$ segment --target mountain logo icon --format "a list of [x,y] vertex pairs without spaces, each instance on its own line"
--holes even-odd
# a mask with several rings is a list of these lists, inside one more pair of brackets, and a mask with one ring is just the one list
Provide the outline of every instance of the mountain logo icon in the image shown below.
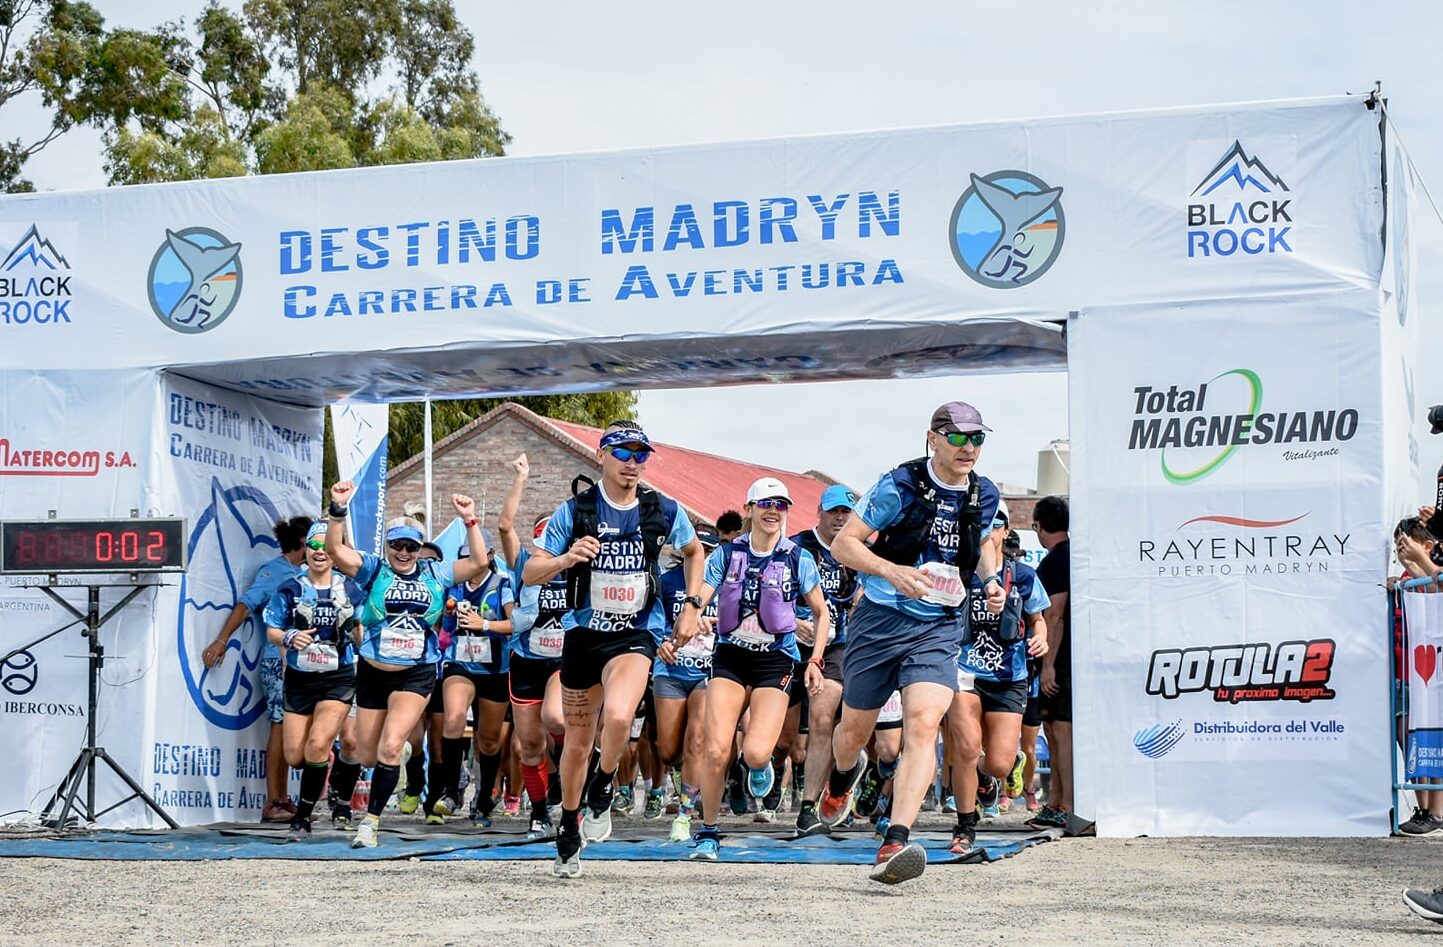
[[228,641],[225,657],[215,668],[206,668],[200,658],[204,645],[213,640],[259,566],[279,552],[279,545],[269,531],[281,517],[273,502],[261,490],[246,484],[226,489],[213,477],[210,487],[210,504],[198,515],[188,542],[189,571],[183,575],[180,590],[177,650],[183,678],[195,706],[210,723],[229,730],[243,731],[266,713],[267,703],[255,673],[265,649],[265,628],[260,615],[252,614]]
[[1289,192],[1289,188],[1282,178],[1272,173],[1263,162],[1246,151],[1239,140],[1235,140],[1232,145],[1192,192],[1193,196],[1207,196],[1229,184],[1234,185],[1239,192],[1266,193]]
[[0,272],[9,272],[24,264],[28,264],[38,269],[54,271],[71,268],[69,263],[56,247],[38,231],[37,225],[32,225],[20,241],[0,262]]

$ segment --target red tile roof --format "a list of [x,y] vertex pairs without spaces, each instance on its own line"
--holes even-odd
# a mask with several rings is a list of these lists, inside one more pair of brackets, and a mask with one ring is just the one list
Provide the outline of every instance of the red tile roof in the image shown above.
[[[774,477],[786,484],[795,504],[788,516],[787,530],[792,533],[815,527],[821,495],[827,484],[804,474],[744,462],[655,441],[656,452],[645,467],[645,482],[713,522],[726,510],[743,511],[747,489],[754,481],[763,477]],[[584,444],[594,446],[599,442],[601,430],[587,426],[544,418],[545,422]]]

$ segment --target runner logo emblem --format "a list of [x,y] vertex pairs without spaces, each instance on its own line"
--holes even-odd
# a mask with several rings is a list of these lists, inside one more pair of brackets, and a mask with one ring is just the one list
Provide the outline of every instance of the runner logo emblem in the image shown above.
[[214,329],[224,321],[236,306],[243,286],[243,273],[239,253],[241,245],[208,228],[193,227],[177,231],[166,230],[166,239],[157,250],[150,265],[147,284],[150,304],[157,317],[170,328],[186,334],[196,334]]
[[1024,286],[1041,277],[1057,259],[1065,239],[1065,219],[1060,199],[1063,191],[1024,171],[1004,170],[981,176],[970,174],[971,184],[953,208],[949,228],[952,253],[958,265],[972,280],[990,288],[1009,289]]

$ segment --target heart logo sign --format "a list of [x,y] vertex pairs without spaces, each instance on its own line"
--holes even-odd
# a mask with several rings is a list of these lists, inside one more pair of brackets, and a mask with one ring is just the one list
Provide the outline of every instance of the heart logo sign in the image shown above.
[[1415,671],[1426,686],[1437,669],[1438,650],[1436,646],[1430,645],[1419,645],[1414,648],[1413,658]]

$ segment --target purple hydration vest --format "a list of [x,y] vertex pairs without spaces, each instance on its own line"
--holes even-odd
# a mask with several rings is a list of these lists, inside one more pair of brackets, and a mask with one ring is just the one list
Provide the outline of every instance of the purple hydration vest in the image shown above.
[[[744,542],[727,543],[727,569],[722,585],[718,592],[718,633],[729,636],[742,623],[744,598],[756,603],[755,609],[761,629],[778,636],[795,631],[796,624],[794,604],[798,594],[798,568],[802,548],[783,537],[761,566],[752,566],[750,547]],[[744,595],[749,584],[753,587],[753,595]]]

